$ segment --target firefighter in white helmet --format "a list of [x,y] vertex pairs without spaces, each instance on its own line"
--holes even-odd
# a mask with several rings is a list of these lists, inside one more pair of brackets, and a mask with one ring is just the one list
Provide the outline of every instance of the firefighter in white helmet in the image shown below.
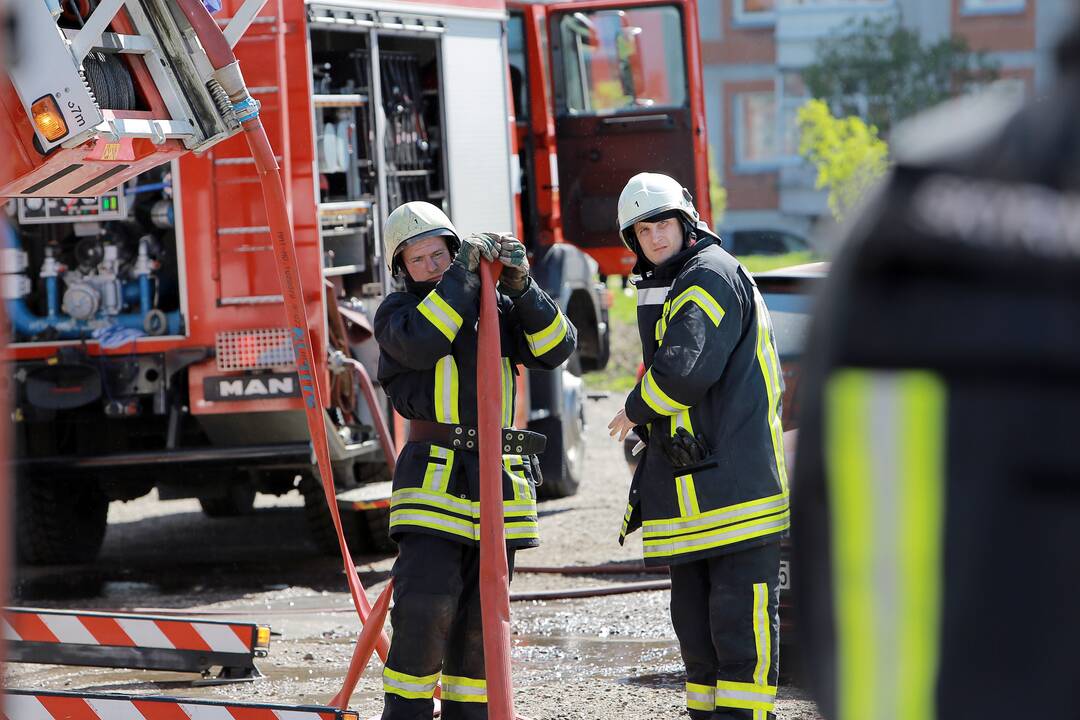
[[[479,588],[479,476],[477,427],[477,330],[480,258],[502,261],[498,298],[501,338],[500,382],[503,429],[514,425],[515,364],[549,370],[559,367],[575,349],[577,332],[552,299],[531,280],[524,244],[511,236],[488,233],[461,238],[445,213],[427,202],[411,202],[398,207],[387,219],[384,235],[386,261],[406,290],[389,294],[375,314],[375,337],[381,349],[378,377],[397,411],[409,421],[408,441],[399,456],[394,478],[389,532],[400,548],[392,573],[394,579],[393,634],[383,678],[385,697],[383,720],[432,718],[435,685],[442,679],[442,718],[476,720],[487,716]],[[538,545],[535,486],[539,481],[539,465],[535,455],[543,449],[544,436],[516,429],[508,448],[504,430],[503,489],[507,550],[512,571],[514,550]]]
[[670,565],[672,619],[686,666],[686,698],[690,716],[696,720],[755,720],[773,717],[778,671],[778,618],[779,540],[789,527],[788,495],[780,419],[783,387],[769,314],[749,273],[721,247],[721,241],[700,218],[689,193],[676,180],[661,174],[643,173],[630,178],[619,199],[618,218],[622,240],[637,256],[638,321],[646,372],[608,428],[621,441],[632,428],[648,443],[633,478],[621,539],[641,526],[646,565]]

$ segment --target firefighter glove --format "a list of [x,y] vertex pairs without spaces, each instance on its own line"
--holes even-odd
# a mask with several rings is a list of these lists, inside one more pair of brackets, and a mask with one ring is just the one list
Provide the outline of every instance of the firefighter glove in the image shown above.
[[529,266],[526,249],[521,241],[509,234],[503,234],[492,237],[499,243],[499,259],[503,266],[499,281],[501,291],[511,297],[520,296],[528,288]]
[[469,272],[476,273],[479,267],[481,258],[493,261],[498,257],[499,247],[488,235],[473,234],[461,239],[461,246],[455,257],[454,262],[460,265]]
[[705,460],[709,453],[709,449],[704,437],[699,434],[695,436],[690,434],[686,429],[679,427],[665,446],[665,453],[673,466],[678,468],[685,467],[699,463]]

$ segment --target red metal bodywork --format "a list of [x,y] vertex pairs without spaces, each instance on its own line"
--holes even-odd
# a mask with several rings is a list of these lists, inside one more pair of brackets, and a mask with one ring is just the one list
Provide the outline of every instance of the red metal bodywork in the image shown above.
[[[685,54],[687,109],[672,108],[671,113],[688,112],[689,145],[683,136],[651,128],[644,122],[641,130],[622,131],[604,138],[603,152],[596,145],[606,123],[616,119],[611,115],[559,116],[552,100],[544,105],[552,120],[551,148],[558,148],[560,169],[574,184],[562,183],[561,196],[554,199],[554,205],[562,208],[561,226],[565,241],[579,245],[599,263],[601,275],[629,275],[634,264],[634,257],[619,241],[614,202],[610,199],[603,207],[611,211],[610,232],[587,231],[572,211],[584,199],[614,198],[632,174],[645,171],[666,172],[692,181],[691,191],[703,220],[712,222],[708,188],[707,140],[697,7],[695,0],[589,0],[548,4],[544,9],[551,34],[555,32],[555,20],[560,13],[670,6],[680,11]],[[670,146],[693,167],[667,169],[656,152]],[[554,48],[549,46],[544,58],[554,74],[556,63]],[[656,111],[645,109],[625,116],[640,120]],[[592,224],[603,224],[604,218],[593,218]]]
[[[138,140],[118,148],[101,142],[56,152],[45,163],[25,141],[32,129],[7,78],[0,80],[0,102],[4,115],[0,124],[0,141],[9,147],[7,179],[47,172],[60,158],[96,156],[102,164],[122,159],[150,167],[181,156],[174,180],[178,239],[182,246],[185,332],[184,337],[142,338],[132,345],[106,351],[93,342],[85,347],[90,356],[164,352],[176,348],[213,348],[218,332],[283,326],[284,321],[279,292],[259,184],[242,136],[223,141],[202,155],[183,154],[183,148],[172,141],[157,146]],[[323,388],[328,386],[327,345],[312,107],[312,71],[305,3],[295,0],[271,0],[235,48],[248,85],[262,105],[261,114],[272,145],[279,154],[300,266],[304,297],[312,323],[313,355],[318,359],[316,375]],[[544,40],[551,13],[561,9],[597,9],[666,4],[678,6],[683,12],[690,105],[693,114],[696,194],[703,216],[709,218],[704,114],[695,4],[692,0],[598,0],[569,4],[506,3],[501,0],[458,0],[442,4],[455,8],[505,13],[508,8],[524,13],[529,64],[530,124],[510,133],[519,147],[530,138],[535,154],[533,176],[526,179],[535,194],[539,215],[539,239],[546,244],[575,240],[564,236],[562,208],[555,158],[557,153],[556,120],[552,94],[552,54]],[[212,359],[190,366],[188,376],[191,414],[303,410],[299,398],[211,402],[204,397],[203,379],[222,374]],[[613,217],[610,246],[585,248],[599,263],[602,274],[627,274],[626,251],[619,245]],[[32,343],[9,349],[7,356],[16,360],[42,359],[55,354],[58,343]],[[162,110],[161,101],[139,59],[133,68],[136,85],[153,112]],[[242,4],[242,0],[225,0],[218,19],[231,17]],[[122,12],[112,30],[126,31]],[[88,164],[87,177],[106,166]]]

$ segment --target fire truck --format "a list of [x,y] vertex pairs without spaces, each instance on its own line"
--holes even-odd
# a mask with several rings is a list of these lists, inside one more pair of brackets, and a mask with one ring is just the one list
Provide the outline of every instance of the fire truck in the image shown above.
[[[207,516],[227,517],[251,512],[256,493],[283,494],[299,488],[317,545],[337,551],[314,465],[255,166],[234,128],[214,124],[215,91],[199,79],[206,68],[175,58],[196,42],[170,0],[23,0],[16,16],[14,39],[22,59],[0,82],[0,137],[8,151],[0,183],[8,208],[0,274],[11,334],[8,348],[17,475],[16,545],[20,561],[31,563],[91,562],[103,541],[109,502],[135,499],[156,489],[161,499],[198,498]],[[582,479],[585,446],[582,373],[605,366],[609,354],[606,275],[628,275],[634,260],[620,245],[615,226],[616,197],[630,174],[645,170],[667,172],[690,187],[708,217],[705,135],[696,11],[694,0],[587,0],[559,3],[464,0],[436,4],[378,0],[225,0],[215,18],[225,27],[281,165],[309,315],[321,321],[312,333],[340,508],[356,509],[348,523],[353,542],[372,549],[386,542],[389,480],[375,415],[390,412],[384,396],[365,404],[342,360],[354,357],[375,375],[379,353],[370,324],[382,296],[396,288],[382,256],[380,229],[389,211],[404,201],[425,200],[443,207],[461,232],[514,231],[529,248],[534,279],[556,298],[579,332],[579,350],[560,372],[530,372],[520,384],[517,423],[548,435],[540,497],[572,495]],[[49,68],[64,51],[76,58],[75,76]],[[405,422],[395,417],[389,424],[400,447]]]

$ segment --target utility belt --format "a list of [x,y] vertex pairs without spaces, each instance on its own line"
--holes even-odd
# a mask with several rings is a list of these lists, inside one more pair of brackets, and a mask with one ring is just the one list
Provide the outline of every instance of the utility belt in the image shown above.
[[[458,450],[469,452],[479,452],[477,428],[462,425],[409,419],[408,442],[427,442]],[[530,431],[510,428],[501,429],[502,454],[513,454],[529,456],[543,453],[546,445],[546,437],[542,434]]]

